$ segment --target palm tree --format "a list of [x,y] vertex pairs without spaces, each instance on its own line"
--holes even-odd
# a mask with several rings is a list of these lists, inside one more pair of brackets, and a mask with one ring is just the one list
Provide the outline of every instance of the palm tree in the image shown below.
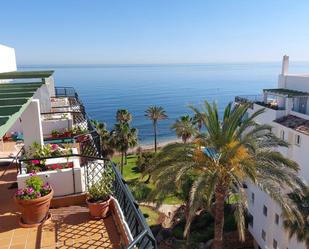
[[117,122],[122,123],[130,123],[131,119],[132,121],[132,116],[130,112],[128,110],[124,109],[118,109],[116,113],[116,118]]
[[145,115],[148,119],[152,120],[154,133],[154,138],[155,152],[157,152],[157,124],[158,120],[163,120],[167,118],[168,117],[163,107],[155,106],[151,106],[144,112],[146,113]]
[[196,126],[197,125],[198,130],[201,131],[203,124],[203,119],[202,114],[198,114],[196,113],[193,118],[193,122]]
[[233,107],[231,103],[226,107],[223,116],[223,120],[220,120],[217,105],[205,102],[205,108],[202,113],[197,108],[191,107],[196,114],[203,116],[203,124],[206,129],[206,133],[199,133],[194,143],[177,143],[166,146],[157,156],[155,162],[147,171],[152,174],[157,189],[162,189],[156,192],[162,195],[174,193],[181,184],[189,175],[194,176],[188,203],[186,223],[184,234],[188,239],[191,222],[198,208],[206,205],[209,209],[213,210],[215,223],[214,228],[215,233],[213,243],[214,249],[222,249],[223,243],[224,204],[232,194],[240,197],[235,205],[234,214],[238,229],[240,240],[244,240],[246,203],[247,198],[243,183],[248,180],[270,195],[281,207],[284,213],[292,220],[302,221],[300,214],[295,210],[295,206],[281,189],[281,185],[286,187],[285,191],[291,191],[302,184],[296,173],[300,167],[271,148],[289,145],[271,133],[271,127],[267,125],[257,125],[253,120],[265,110],[260,110],[252,114],[250,118],[244,118],[249,106],[247,104]]
[[175,130],[176,134],[179,138],[182,138],[182,141],[185,143],[192,137],[197,133],[197,130],[193,123],[193,119],[188,115],[184,115],[186,116],[181,116],[180,119],[176,120],[176,122],[172,125],[172,129]]
[[303,217],[304,221],[303,225],[299,223],[298,222],[289,220],[290,219],[285,219],[283,223],[285,228],[288,230],[290,238],[294,235],[296,235],[296,237],[299,242],[304,242],[306,245],[308,249],[309,247],[309,187],[306,187],[306,188],[303,195],[299,195],[299,194],[294,192],[290,194],[290,197],[297,207]]
[[96,120],[93,120],[91,121],[95,127],[97,131],[100,136],[101,150],[102,156],[106,158],[111,158],[114,153],[114,147],[112,143],[111,136],[111,132],[108,131],[105,123],[102,123]]
[[121,173],[123,173],[124,158],[129,148],[135,147],[137,144],[137,129],[133,128],[127,123],[116,123],[114,129],[112,132],[112,143],[114,144],[117,151],[121,152]]

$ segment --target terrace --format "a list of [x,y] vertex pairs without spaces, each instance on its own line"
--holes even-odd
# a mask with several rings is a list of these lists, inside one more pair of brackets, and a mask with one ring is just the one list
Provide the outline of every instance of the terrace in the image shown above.
[[[0,74],[0,79],[19,79],[37,77],[49,77],[40,79],[42,84],[27,97],[26,103],[30,103],[22,109],[15,110],[0,127],[0,131],[7,136],[7,131],[12,127],[18,127],[18,131],[21,136],[19,142],[20,146],[13,155],[0,158],[5,163],[0,168],[0,188],[2,194],[0,198],[1,205],[0,212],[0,245],[4,248],[135,248],[156,248],[156,242],[133,196],[114,163],[101,157],[100,137],[90,120],[81,101],[73,88],[63,88],[53,87],[52,73],[30,72],[16,72],[12,73]],[[18,221],[20,216],[12,197],[16,191],[16,180],[20,188],[30,174],[27,170],[27,165],[35,160],[44,162],[45,170],[36,174],[46,181],[53,187],[55,193],[51,205],[51,219],[36,228],[20,228]],[[90,219],[85,201],[89,187],[101,178],[107,168],[111,169],[114,176],[112,201],[110,205],[111,215],[104,219],[94,220]],[[33,140],[33,136],[43,147],[50,143],[57,144],[61,148],[70,148],[70,152],[46,157],[31,157],[23,152],[29,151],[29,145]],[[21,128],[13,122],[28,122],[23,115],[37,96],[39,101],[41,108],[35,109],[35,115],[31,128],[27,129],[27,124]],[[62,163],[67,164],[71,162],[71,168],[51,169],[47,167],[49,163]],[[30,140],[28,132],[33,132],[37,120],[40,120],[39,127],[40,134],[33,134]],[[16,142],[10,137],[4,142],[5,146]],[[66,118],[56,118],[60,115],[67,115]],[[6,85],[25,86],[12,83]],[[16,118],[12,119],[15,113]]]
[[235,97],[235,102],[240,104],[243,103],[250,103],[259,105],[270,109],[277,110],[288,110],[293,111],[298,113],[307,114],[307,105],[309,93],[300,91],[293,90],[282,88],[278,88],[274,89],[263,89],[263,95],[259,95],[239,96]]
[[284,126],[295,130],[306,135],[309,135],[309,120],[308,120],[298,117],[292,115],[288,115],[274,121]]

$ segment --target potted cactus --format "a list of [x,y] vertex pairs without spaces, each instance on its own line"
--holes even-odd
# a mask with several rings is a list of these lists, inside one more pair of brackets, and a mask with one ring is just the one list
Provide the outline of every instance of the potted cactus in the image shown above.
[[21,217],[20,222],[21,226],[26,227],[38,226],[47,218],[51,200],[53,196],[53,191],[48,183],[44,183],[42,179],[34,174],[26,181],[26,188],[22,189],[18,189],[14,197],[15,201],[21,212]]
[[86,200],[87,205],[88,205],[90,216],[95,219],[105,218],[108,216],[109,212],[109,205],[112,194],[112,190],[114,178],[114,175],[111,168],[107,166],[98,181],[94,182],[90,187],[88,190],[88,197]]

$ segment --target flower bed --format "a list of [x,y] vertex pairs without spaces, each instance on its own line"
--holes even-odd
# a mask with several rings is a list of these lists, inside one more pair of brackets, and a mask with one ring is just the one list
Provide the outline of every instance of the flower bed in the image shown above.
[[[53,188],[55,197],[60,196],[84,192],[85,190],[85,184],[84,169],[80,167],[80,162],[78,157],[71,157],[67,158],[59,157],[55,158],[46,159],[44,164],[47,170],[43,171],[37,171],[36,174],[38,176],[45,182],[49,182],[50,186]],[[22,167],[22,172],[19,173],[17,177],[18,187],[24,189],[26,180],[31,177],[32,173],[27,172],[27,166],[23,162]],[[77,154],[77,149],[73,147],[72,152]]]
[[79,127],[75,127],[71,129],[66,129],[62,131],[56,130],[52,130],[51,135],[51,137],[46,139],[54,139],[71,138],[75,136],[85,134],[86,132],[86,130],[84,130]]
[[[72,148],[62,148],[56,144],[47,144],[43,146],[34,143],[28,150],[26,154],[26,158],[39,158],[54,157],[58,157],[64,155],[68,155],[72,154]],[[73,167],[72,163],[66,162],[68,163],[62,163],[58,165],[52,165],[45,159],[39,160],[41,159],[35,159],[28,161],[26,164],[26,169],[27,173],[42,172],[55,169],[71,168]]]
[[46,165],[47,170],[55,170],[60,169],[73,168],[74,165],[73,162],[70,162],[66,163],[59,163],[48,165]]

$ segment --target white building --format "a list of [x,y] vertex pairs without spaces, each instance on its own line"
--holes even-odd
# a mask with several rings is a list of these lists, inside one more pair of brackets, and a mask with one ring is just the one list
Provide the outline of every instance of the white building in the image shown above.
[[[264,89],[262,97],[255,97],[253,101],[253,107],[248,111],[249,115],[262,108],[265,108],[265,112],[256,119],[256,122],[260,124],[269,124],[273,127],[272,131],[279,137],[285,140],[290,144],[289,148],[279,148],[280,152],[285,156],[299,164],[300,168],[299,174],[308,184],[309,180],[309,166],[308,168],[309,152],[309,74],[291,74],[288,72],[289,62],[289,56],[283,56],[282,71],[278,79],[278,89]],[[294,236],[289,240],[288,232],[284,230],[282,224],[281,209],[267,194],[251,184],[248,184],[249,212],[252,216],[252,222],[249,226],[249,230],[253,236],[256,242],[255,247],[265,249],[306,249],[305,243],[299,243]],[[239,97],[235,101],[248,101],[245,98]]]
[[[0,73],[6,72],[15,71],[17,70],[16,61],[15,52],[14,48],[13,48],[0,44]],[[0,80],[0,83],[7,82],[7,81]]]

